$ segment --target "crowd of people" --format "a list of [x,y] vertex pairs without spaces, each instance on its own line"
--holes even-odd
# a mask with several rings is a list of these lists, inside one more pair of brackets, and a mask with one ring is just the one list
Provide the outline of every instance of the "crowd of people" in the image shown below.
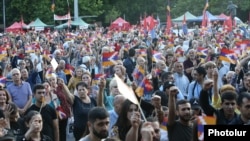
[[[113,30],[97,26],[90,29],[57,30],[14,32],[3,34],[0,38],[0,67],[0,141],[6,140],[29,141],[66,141],[68,135],[73,131],[73,138],[77,141],[173,141],[194,141],[203,140],[202,133],[198,128],[200,118],[214,117],[214,125],[241,125],[250,124],[250,62],[250,54],[246,51],[250,46],[250,41],[244,35],[240,28],[236,26],[231,32],[226,31],[220,23],[216,21],[209,30],[202,28],[197,28],[188,34],[178,33],[165,34],[164,29],[157,28],[154,36],[140,26],[132,26],[129,31]],[[115,74],[129,87],[133,89],[139,104],[133,103],[121,92],[125,89],[119,88]],[[222,56],[221,49],[235,50],[236,59],[230,59],[230,55]],[[108,59],[104,56],[108,54],[113,54]],[[245,46],[239,50],[238,45]]]

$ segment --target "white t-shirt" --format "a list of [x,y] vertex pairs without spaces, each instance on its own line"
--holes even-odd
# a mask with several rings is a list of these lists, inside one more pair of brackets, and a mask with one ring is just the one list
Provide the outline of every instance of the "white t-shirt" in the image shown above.
[[[42,58],[43,58],[41,54],[39,58],[38,55],[34,53],[31,53],[30,56],[33,63],[33,65],[36,59],[38,63],[36,67],[38,71],[39,72],[43,71],[43,70],[42,66],[43,60]],[[35,67],[35,66],[34,65],[34,67]]]

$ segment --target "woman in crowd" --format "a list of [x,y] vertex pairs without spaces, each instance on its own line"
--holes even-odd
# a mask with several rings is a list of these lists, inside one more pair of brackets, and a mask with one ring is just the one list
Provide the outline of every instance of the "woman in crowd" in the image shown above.
[[145,76],[147,72],[144,71],[147,70],[146,65],[146,60],[141,56],[139,56],[136,61],[136,63],[137,63],[135,68],[133,72],[133,78],[135,79],[133,79],[135,82],[138,87]]
[[120,91],[118,89],[117,83],[115,78],[114,78],[110,81],[109,86],[109,94],[105,93],[104,94],[104,104],[106,109],[108,110],[112,110],[114,107],[113,108],[114,104],[113,105],[114,98],[115,96],[120,94]]
[[41,131],[42,131],[43,125],[43,121],[42,117],[40,113],[36,111],[30,111],[24,118],[25,123],[28,128],[27,132],[23,135],[22,136],[18,136],[16,141],[51,141],[53,140],[49,137],[45,135],[43,135]]
[[78,67],[77,69],[76,67],[75,74],[73,77],[71,77],[68,83],[68,87],[71,92],[74,92],[76,87],[76,84],[82,80],[83,70],[81,67]]
[[83,72],[82,79],[83,82],[87,84],[88,88],[88,95],[91,97],[95,99],[97,98],[98,88],[97,83],[93,81],[97,81],[93,79],[92,79],[91,75],[88,71],[84,71],[86,72]]
[[126,84],[131,85],[131,82],[126,73],[126,68],[124,66],[120,65],[115,65],[113,69],[115,74],[125,82]]
[[[120,115],[119,116],[116,123],[115,124],[112,128],[111,132],[111,136],[114,138],[117,138],[121,140],[121,141],[125,141],[126,140],[126,136],[129,131],[132,127],[131,119],[133,114],[136,112],[140,112],[139,111],[138,105],[134,104],[130,101],[128,99],[126,100],[125,100],[122,106]],[[142,137],[138,137],[140,141],[140,139]]]
[[87,127],[88,115],[89,110],[92,108],[97,106],[96,100],[88,96],[88,87],[86,83],[84,82],[78,82],[76,85],[76,89],[79,96],[76,96],[71,93],[70,92],[67,86],[65,85],[63,80],[59,78],[58,79],[58,86],[62,88],[65,93],[65,97],[66,96],[68,101],[72,107],[73,108],[74,124],[74,128],[73,130],[74,136],[76,140],[77,141],[82,137]]
[[8,103],[11,102],[11,97],[8,92],[4,89],[3,90],[3,86],[1,86],[0,91],[0,109],[4,111],[7,107]]
[[64,89],[60,85],[56,84],[59,82],[57,81],[58,77],[54,74],[52,75],[47,77],[47,79],[49,83],[45,82],[44,84],[47,92],[54,93],[58,98],[60,102],[60,106],[58,105],[57,109],[56,109],[59,114],[58,115],[59,120],[59,124],[60,140],[62,141],[66,141],[66,128],[68,119],[71,115],[70,110],[70,105],[67,100]]

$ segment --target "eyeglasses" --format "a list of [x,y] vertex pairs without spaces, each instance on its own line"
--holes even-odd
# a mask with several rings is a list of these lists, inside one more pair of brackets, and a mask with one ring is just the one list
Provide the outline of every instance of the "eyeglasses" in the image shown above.
[[113,88],[117,88],[117,86],[112,86]]

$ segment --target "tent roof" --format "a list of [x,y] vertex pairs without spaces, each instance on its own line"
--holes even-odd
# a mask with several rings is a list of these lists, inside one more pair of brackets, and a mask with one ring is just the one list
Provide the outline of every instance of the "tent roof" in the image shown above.
[[90,25],[85,22],[80,18],[77,19],[71,22],[71,25],[78,26],[86,26]]
[[23,29],[23,27],[27,26],[24,22],[20,21],[22,22],[14,22],[13,24],[6,28],[8,31],[14,30],[18,30]]
[[14,29],[21,28],[19,23],[18,22],[14,22],[13,24],[6,28],[9,29]]
[[186,21],[192,21],[197,19],[197,17],[189,12],[189,11],[186,12],[182,15],[174,19],[171,20],[175,22],[183,21],[184,16],[185,14]]
[[226,19],[230,17],[228,16],[223,13],[222,13],[216,17]]
[[27,26],[34,27],[44,27],[48,26],[48,25],[44,23],[38,18],[33,22],[31,23]]
[[114,24],[127,23],[129,23],[123,19],[121,17],[117,18],[114,22],[111,23]]
[[68,27],[68,22],[61,24],[55,27],[55,29],[62,29],[66,27]]
[[120,17],[119,16],[116,20],[111,23],[110,28],[111,29],[115,29],[128,30],[130,27],[130,23],[126,21]]
[[[222,18],[220,18],[213,15],[208,11],[206,11],[207,16],[210,21],[215,21],[222,20],[222,21],[226,19]],[[203,17],[203,15],[197,17],[198,21],[202,21]]]

